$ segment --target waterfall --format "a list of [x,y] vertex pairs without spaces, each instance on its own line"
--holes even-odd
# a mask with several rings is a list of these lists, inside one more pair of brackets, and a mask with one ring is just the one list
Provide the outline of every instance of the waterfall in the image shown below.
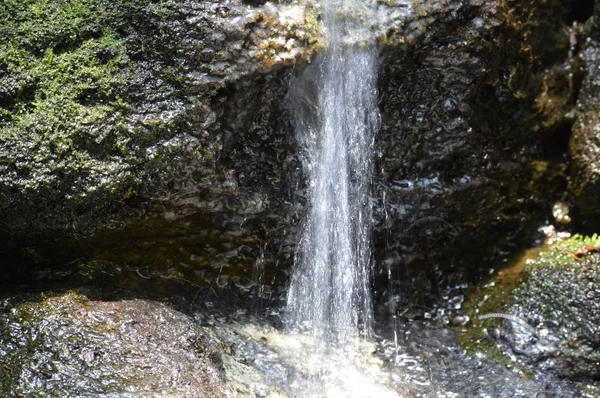
[[307,176],[308,209],[297,251],[293,273],[288,292],[288,313],[294,329],[306,331],[326,341],[343,341],[352,336],[369,333],[372,316],[372,307],[370,295],[370,241],[372,213],[370,199],[373,142],[379,119],[377,107],[377,59],[375,39],[370,26],[376,18],[370,0],[323,0],[323,24],[326,47],[322,55],[305,69],[292,83],[288,97],[294,112],[294,131],[302,149],[302,163]]

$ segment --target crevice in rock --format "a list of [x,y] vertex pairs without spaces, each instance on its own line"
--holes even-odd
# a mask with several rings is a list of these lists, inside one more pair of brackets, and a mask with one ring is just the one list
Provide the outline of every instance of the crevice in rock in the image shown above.
[[544,134],[542,140],[542,148],[546,159],[547,158],[558,160],[567,154],[573,123],[570,121],[564,121],[552,131]]
[[578,22],[582,23],[586,21],[593,15],[595,4],[595,0],[576,0],[571,2],[569,15],[567,21],[569,25],[574,22]]
[[[242,2],[256,7],[264,5],[267,1],[268,0],[243,0]],[[273,1],[274,3],[278,3],[278,1]]]

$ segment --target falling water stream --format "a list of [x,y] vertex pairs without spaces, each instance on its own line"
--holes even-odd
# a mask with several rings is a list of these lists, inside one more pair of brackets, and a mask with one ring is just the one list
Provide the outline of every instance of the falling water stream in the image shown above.
[[308,178],[308,194],[309,208],[300,242],[295,267],[288,294],[288,311],[292,326],[296,329],[306,331],[325,341],[343,343],[353,336],[369,333],[372,320],[372,307],[369,293],[371,213],[369,196],[372,168],[371,154],[379,117],[377,107],[377,74],[375,37],[370,28],[375,16],[370,0],[328,0],[323,3],[323,21],[326,49],[320,58],[306,68],[294,81],[290,90],[290,100],[293,106],[296,135],[303,149],[302,159]]
[[371,28],[376,16],[371,0],[325,0],[323,4],[323,23],[326,48],[318,59],[299,73],[292,83],[289,94],[289,100],[293,110],[295,132],[302,149],[302,162],[307,175],[308,212],[304,223],[287,300],[287,311],[292,331],[308,332],[311,338],[295,350],[304,353],[307,377],[290,378],[291,385],[302,385],[308,396],[397,396],[366,376],[378,367],[363,361],[369,351],[368,345],[360,346],[358,337],[370,335],[373,315],[370,293],[370,241],[372,212],[370,202],[373,140],[378,127],[377,90],[376,40]]

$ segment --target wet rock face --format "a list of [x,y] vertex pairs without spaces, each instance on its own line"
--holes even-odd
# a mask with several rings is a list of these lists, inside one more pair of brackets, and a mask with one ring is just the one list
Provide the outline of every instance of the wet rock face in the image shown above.
[[[54,237],[47,231],[70,235],[99,228],[91,239],[78,237],[72,258],[99,259],[117,263],[124,258],[136,275],[153,266],[162,275],[222,286],[226,279],[238,285],[273,281],[265,267],[289,269],[295,248],[297,227],[306,209],[305,184],[285,98],[291,74],[296,73],[322,48],[317,5],[300,5],[285,1],[155,1],[121,0],[110,3],[91,1],[92,7],[72,8],[73,16],[40,0],[37,15],[25,3],[13,0],[0,5],[9,17],[0,29],[0,49],[0,232],[11,244],[0,248],[1,258],[26,257],[26,264],[63,261],[50,250],[40,249],[38,236]],[[388,263],[397,269],[432,258],[452,258],[474,250],[515,229],[546,198],[551,199],[556,181],[549,177],[558,166],[544,161],[539,145],[541,135],[551,135],[564,118],[548,124],[548,117],[570,107],[570,93],[549,92],[553,101],[542,100],[544,70],[561,67],[568,54],[569,38],[562,29],[567,7],[562,1],[466,1],[379,2],[376,29],[382,49],[380,83],[382,126],[379,134],[375,184],[377,228],[375,239],[376,264]],[[153,219],[146,223],[136,222],[150,202]],[[560,111],[536,104],[561,103]],[[39,23],[42,16],[58,22],[54,25]],[[562,83],[565,73],[553,74]]]
[[[155,1],[121,0],[108,4],[102,1],[78,1],[68,9],[46,1],[23,2],[10,0],[0,5],[0,129],[0,229],[8,236],[24,236],[50,230],[84,231],[99,223],[106,226],[108,215],[119,220],[119,213],[127,214],[147,200],[180,194],[187,190],[210,190],[221,196],[237,192],[231,185],[222,184],[222,168],[215,165],[224,144],[222,129],[231,85],[245,76],[308,60],[318,47],[319,29],[315,14],[301,5],[268,3],[261,6],[240,1]],[[250,105],[241,103],[239,112]]]
[[505,2],[495,1],[443,2],[421,8],[404,22],[401,35],[390,30],[386,40],[397,45],[383,53],[380,81],[382,125],[379,137],[378,174],[376,178],[379,224],[376,234],[379,253],[389,252],[385,262],[408,282],[399,289],[400,294],[413,299],[419,295],[441,295],[437,289],[445,283],[445,276],[431,275],[416,282],[406,275],[402,264],[411,263],[426,265],[475,254],[479,260],[487,248],[521,228],[525,228],[559,191],[564,179],[553,177],[557,170],[565,170],[564,159],[550,162],[545,157],[544,140],[554,141],[562,126],[569,123],[564,114],[573,107],[574,95],[567,88],[560,92],[556,87],[569,87],[565,72],[568,68],[569,36],[562,30],[568,8],[564,2]]
[[139,396],[156,397],[229,397],[229,390],[223,379],[223,363],[214,343],[187,317],[161,304],[141,300],[113,302],[89,301],[84,297],[73,293],[29,302],[16,302],[15,298],[1,300],[0,317],[0,392],[2,396],[69,396],[90,397],[106,394],[117,397]]
[[586,75],[582,85],[582,89],[577,104],[577,120],[574,125],[570,145],[570,154],[572,161],[571,180],[569,188],[579,208],[586,216],[600,217],[600,209],[598,205],[600,198],[600,54],[600,37],[598,33],[600,11],[597,10],[593,18],[586,28],[590,31],[590,35],[584,46],[581,57]]
[[509,347],[519,360],[535,370],[544,370],[572,379],[597,380],[600,375],[600,308],[598,304],[600,297],[599,285],[600,281],[600,260],[599,249],[600,241],[596,236],[591,238],[576,237],[564,242],[559,242],[550,250],[541,254],[538,258],[530,263],[526,269],[527,277],[520,287],[514,293],[509,310],[510,327],[497,334],[502,344]]

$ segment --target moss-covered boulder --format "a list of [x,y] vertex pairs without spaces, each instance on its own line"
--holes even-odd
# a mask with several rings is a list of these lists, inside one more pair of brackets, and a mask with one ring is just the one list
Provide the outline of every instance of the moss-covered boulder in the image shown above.
[[[8,1],[0,3],[0,232],[4,239],[21,240],[30,236],[45,237],[58,233],[86,232],[139,211],[141,203],[180,196],[185,191],[210,191],[220,199],[227,195],[236,196],[237,192],[225,175],[229,172],[216,162],[224,148],[224,127],[236,83],[251,75],[258,76],[250,83],[256,87],[266,80],[261,74],[282,66],[307,61],[319,47],[319,26],[314,12],[299,4],[267,4],[252,6],[244,2],[151,0],[120,0],[109,2],[94,0],[52,1],[46,0]],[[236,113],[242,113],[258,104],[236,103]],[[281,98],[264,98],[266,105]]]
[[0,301],[0,396],[45,397],[64,397],[68,396],[91,397],[109,396],[114,397],[218,397],[229,396],[229,389],[224,381],[224,372],[221,357],[214,343],[190,318],[159,303],[139,300],[106,302],[88,300],[85,296],[71,293],[52,297],[5,298]]
[[536,370],[551,371],[559,375],[573,379],[599,380],[600,371],[600,238],[596,235],[585,238],[578,236],[555,243],[550,249],[542,253],[535,260],[530,260],[525,271],[525,279],[514,293],[507,315],[501,314],[510,326],[501,339],[524,364]]

